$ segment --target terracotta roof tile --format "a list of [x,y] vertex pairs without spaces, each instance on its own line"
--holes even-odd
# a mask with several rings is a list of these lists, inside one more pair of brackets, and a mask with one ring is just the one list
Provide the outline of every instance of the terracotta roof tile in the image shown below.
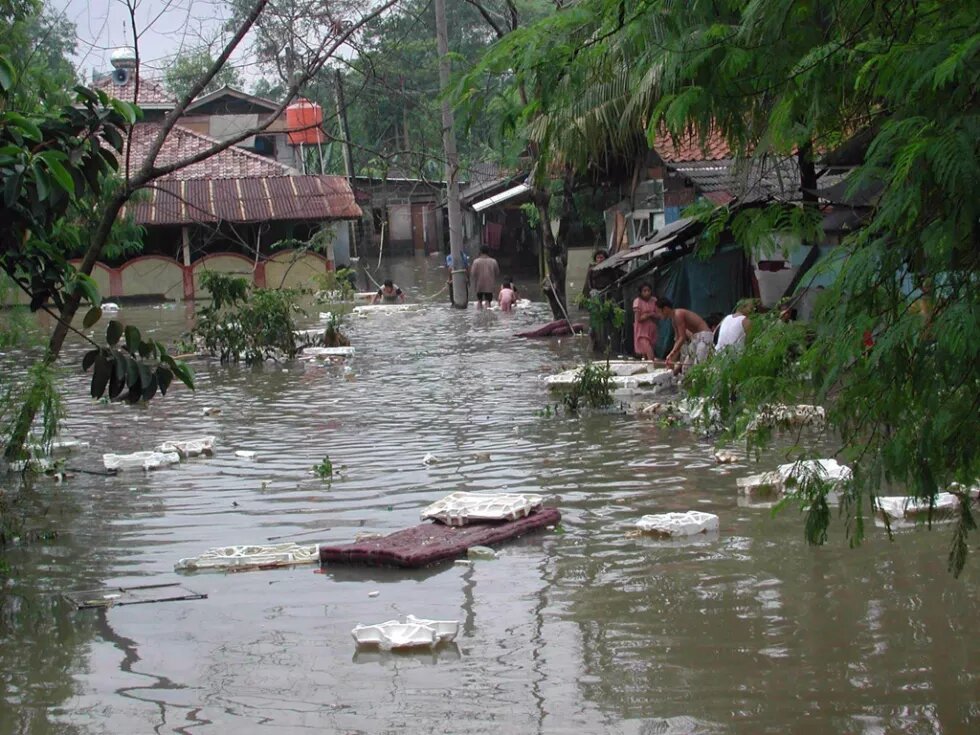
[[661,131],[656,137],[654,148],[665,163],[673,163],[697,161],[714,161],[733,158],[732,152],[720,131],[714,130],[705,141],[701,141],[699,137],[692,133],[686,133],[680,138],[675,140],[665,131]]
[[[159,109],[162,105],[173,109],[177,102],[164,86],[162,80],[140,76],[137,104],[141,106],[152,106]],[[136,77],[131,72],[125,84],[120,85],[115,82],[110,74],[94,81],[92,87],[103,91],[118,99],[128,102],[133,102],[136,95]]]
[[[255,153],[233,146],[209,158],[168,175],[168,179],[227,178],[255,176],[285,176],[298,173],[289,167]],[[157,166],[164,166],[204,151],[218,143],[217,139],[177,125],[170,132],[156,159]],[[159,123],[140,123],[135,126],[133,131],[131,168],[138,168],[144,160],[161,127]]]

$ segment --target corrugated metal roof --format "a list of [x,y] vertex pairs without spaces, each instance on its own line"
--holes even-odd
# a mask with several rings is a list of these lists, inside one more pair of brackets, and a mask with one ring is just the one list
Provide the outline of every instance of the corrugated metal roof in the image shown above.
[[280,176],[276,177],[247,177],[216,179],[164,179],[143,190],[128,209],[138,224],[151,226],[225,222],[244,223],[289,220],[355,219],[362,216],[346,178],[338,176]]

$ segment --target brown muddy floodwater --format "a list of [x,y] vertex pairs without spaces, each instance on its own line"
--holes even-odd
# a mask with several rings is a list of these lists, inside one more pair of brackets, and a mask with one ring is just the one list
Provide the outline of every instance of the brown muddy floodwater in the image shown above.
[[[958,581],[945,571],[949,529],[902,531],[892,543],[876,528],[861,549],[849,550],[839,530],[825,549],[805,546],[798,512],[739,506],[735,477],[781,463],[776,453],[759,464],[715,465],[710,442],[629,414],[567,419],[538,415],[549,399],[540,377],[585,355],[585,340],[522,341],[511,334],[548,317],[541,303],[513,315],[452,311],[441,298],[418,311],[348,320],[348,331],[357,351],[348,368],[294,364],[250,370],[197,361],[198,391],[177,390],[145,407],[90,404],[86,378],[72,371],[64,380],[72,401],[64,435],[92,442],[70,465],[98,470],[101,452],[144,450],[173,435],[215,434],[217,455],[148,474],[80,475],[60,486],[42,478],[27,498],[44,512],[33,523],[58,537],[3,552],[14,576],[0,599],[0,732],[5,733],[786,733],[975,733],[980,719],[978,552]],[[288,534],[303,542],[342,542],[361,531],[386,532],[415,524],[421,507],[454,490],[534,491],[545,494],[564,513],[564,533],[546,532],[503,548],[500,560],[418,571],[308,567],[247,573],[175,575],[173,562],[219,545],[257,543]],[[355,653],[351,627],[408,615],[461,620],[459,646],[423,654]],[[59,591],[174,581],[208,595],[204,600],[71,612]],[[646,513],[688,509],[708,510],[721,516],[721,536],[682,544],[625,536],[635,519]],[[186,309],[124,308],[120,316],[159,338],[173,338],[189,325]],[[434,294],[443,277],[425,264],[407,261],[395,273],[401,284]],[[327,453],[342,471],[330,484],[314,479],[308,470]],[[234,450],[254,450],[254,462],[235,458]],[[68,360],[77,365],[83,346],[75,344]],[[442,461],[423,466],[427,452]]]

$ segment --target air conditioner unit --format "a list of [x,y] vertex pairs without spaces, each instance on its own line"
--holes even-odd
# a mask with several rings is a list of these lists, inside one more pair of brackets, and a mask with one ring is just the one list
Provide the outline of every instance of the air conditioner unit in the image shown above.
[[125,68],[117,68],[112,71],[112,79],[115,84],[121,86],[125,85],[129,79],[129,70]]

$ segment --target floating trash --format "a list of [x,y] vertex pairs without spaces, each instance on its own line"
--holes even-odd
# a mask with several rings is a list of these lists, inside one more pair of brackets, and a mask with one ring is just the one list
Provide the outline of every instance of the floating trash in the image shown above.
[[114,472],[137,469],[149,470],[180,463],[180,455],[176,452],[141,451],[123,455],[107,453],[102,456],[104,466],[107,471]]
[[251,545],[220,547],[212,548],[196,557],[179,559],[174,567],[175,571],[220,571],[273,568],[316,563],[318,559],[318,547],[314,545],[299,545],[292,542],[273,545]]
[[483,494],[464,492],[455,492],[424,508],[420,515],[422,520],[432,519],[451,526],[460,526],[475,522],[514,520],[527,516],[543,504],[543,496],[532,494]]
[[428,453],[422,458],[422,463],[425,465],[433,465],[438,463],[439,460],[434,454]]
[[153,584],[130,587],[118,587],[96,590],[67,592],[62,595],[73,604],[77,610],[96,608],[175,601],[206,599],[208,595],[189,590],[178,583],[170,584]]
[[351,634],[358,646],[375,646],[384,650],[415,648],[432,648],[441,643],[453,641],[458,634],[459,621],[445,620],[441,621],[421,619],[408,614],[404,623],[395,620],[373,625],[358,625],[352,629]]
[[636,522],[636,528],[642,532],[666,538],[686,537],[719,530],[719,517],[713,514],[697,511],[687,511],[643,516]]
[[186,440],[177,440],[165,441],[158,446],[155,451],[165,453],[177,452],[183,458],[194,456],[198,456],[202,454],[209,455],[213,454],[216,437],[208,435]]
[[255,451],[247,450],[235,450],[235,456],[243,459],[250,460],[254,460],[258,454]]
[[217,407],[205,407],[202,411],[203,416],[210,416],[217,415],[221,413],[221,409]]
[[492,548],[484,546],[473,546],[467,549],[467,556],[469,560],[496,560],[498,556],[497,552]]

